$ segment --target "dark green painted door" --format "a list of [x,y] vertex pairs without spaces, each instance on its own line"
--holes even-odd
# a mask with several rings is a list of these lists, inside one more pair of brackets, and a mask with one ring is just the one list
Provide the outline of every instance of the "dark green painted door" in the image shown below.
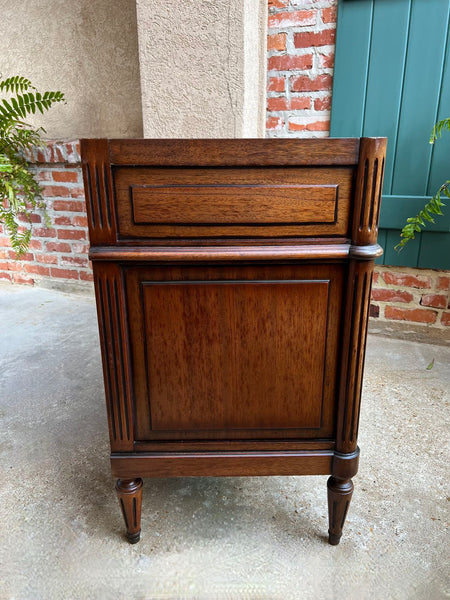
[[445,217],[439,217],[399,253],[393,250],[407,217],[415,215],[445,180],[450,179],[450,133],[445,133],[433,146],[428,143],[431,130],[436,121],[450,116],[450,51],[449,36],[450,0],[339,0],[335,66],[330,135],[334,137],[375,136],[388,136],[388,146],[380,223],[380,243],[386,251],[381,261],[385,264],[450,269],[450,202],[446,202]]

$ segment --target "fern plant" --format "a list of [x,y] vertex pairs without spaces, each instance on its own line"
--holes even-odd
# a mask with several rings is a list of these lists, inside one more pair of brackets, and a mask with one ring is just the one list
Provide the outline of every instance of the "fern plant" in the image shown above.
[[[442,195],[450,199],[450,180],[446,180],[440,187],[433,197],[426,203],[424,207],[416,216],[408,218],[406,224],[403,228],[400,235],[401,241],[395,246],[395,250],[399,251],[411,240],[415,239],[415,234],[421,232],[428,222],[435,223],[434,216],[443,215],[442,209],[445,205],[442,199]],[[450,118],[446,118],[435,124],[431,133],[429,140],[430,144],[434,144],[438,137],[441,137],[443,131],[446,129],[450,131]]]
[[[35,128],[25,121],[28,116],[38,111],[42,113],[50,109],[53,104],[64,101],[64,94],[59,91],[47,91],[42,94],[32,85],[31,80],[18,76],[0,80],[0,94],[4,96],[0,101],[0,221],[9,237],[17,258],[24,254],[28,249],[31,236],[31,213],[37,209],[43,209],[45,215],[45,206],[39,185],[29,168],[25,156],[26,151],[30,151],[32,147],[45,145],[41,136],[46,131],[41,127]],[[24,226],[19,217],[24,217],[30,225]]]

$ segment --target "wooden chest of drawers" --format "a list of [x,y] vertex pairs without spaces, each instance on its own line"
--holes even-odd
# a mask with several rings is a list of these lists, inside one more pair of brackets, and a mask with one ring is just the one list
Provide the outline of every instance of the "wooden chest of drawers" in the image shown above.
[[358,461],[357,433],[372,272],[375,258],[382,252],[376,243],[386,144],[384,137],[354,139],[276,140],[82,140],[81,148],[98,314],[111,447],[111,465],[130,543],[139,541],[142,486],[142,477],[286,475],[328,474],[329,542],[338,544],[353,489],[352,476],[356,474]]

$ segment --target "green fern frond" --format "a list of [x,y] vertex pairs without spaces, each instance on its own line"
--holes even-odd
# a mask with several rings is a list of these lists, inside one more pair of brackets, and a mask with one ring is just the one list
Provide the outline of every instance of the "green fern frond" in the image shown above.
[[407,223],[403,228],[400,235],[401,241],[393,248],[398,251],[399,251],[411,240],[415,239],[415,234],[421,232],[424,227],[426,227],[426,222],[435,223],[434,219],[432,215],[443,215],[442,209],[445,205],[440,197],[443,194],[450,199],[450,180],[447,180],[439,189],[438,191],[415,217],[411,217],[407,219]]
[[42,128],[36,128],[25,122],[26,117],[38,111],[42,113],[48,110],[56,103],[64,101],[64,94],[59,91],[48,91],[41,93],[24,77],[15,76],[0,81],[0,91],[9,96],[0,100],[0,220],[9,236],[17,258],[27,252],[32,233],[31,213],[36,210],[42,209],[46,226],[49,222],[39,184],[30,170],[24,156],[24,152],[36,146],[45,145],[40,135],[46,131]]
[[[406,224],[403,228],[400,234],[401,240],[393,249],[400,251],[405,247],[408,242],[415,239],[415,234],[421,232],[428,222],[435,223],[433,215],[443,215],[442,209],[445,205],[442,200],[441,196],[444,195],[450,199],[450,180],[447,180],[439,189],[433,197],[426,203],[424,207],[416,216],[408,218]],[[446,118],[437,122],[433,128],[429,140],[430,144],[434,144],[438,137],[441,137],[443,131],[446,129],[450,132],[450,118]]]
[[442,133],[443,130],[446,129],[450,131],[450,118],[445,118],[436,123],[431,133],[429,141],[430,144],[434,144],[434,143],[438,137],[441,137]]
[[0,82],[0,91],[6,92],[6,93],[10,92],[17,93],[22,92],[29,89],[37,89],[32,85],[30,80],[24,77],[14,76],[1,81]]

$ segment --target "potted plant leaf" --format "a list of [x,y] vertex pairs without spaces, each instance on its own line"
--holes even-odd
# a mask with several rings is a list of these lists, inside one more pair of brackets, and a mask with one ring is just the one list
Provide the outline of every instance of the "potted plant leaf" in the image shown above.
[[[40,209],[46,214],[40,186],[29,166],[25,157],[26,152],[37,146],[45,146],[41,136],[45,131],[42,127],[36,128],[26,122],[27,115],[49,110],[53,104],[64,101],[64,94],[59,91],[51,91],[39,92],[32,84],[30,80],[18,75],[0,80],[0,115],[0,221],[9,237],[17,258],[23,255],[28,249],[31,236],[31,213]],[[28,226],[23,224],[23,218],[28,222]]]

